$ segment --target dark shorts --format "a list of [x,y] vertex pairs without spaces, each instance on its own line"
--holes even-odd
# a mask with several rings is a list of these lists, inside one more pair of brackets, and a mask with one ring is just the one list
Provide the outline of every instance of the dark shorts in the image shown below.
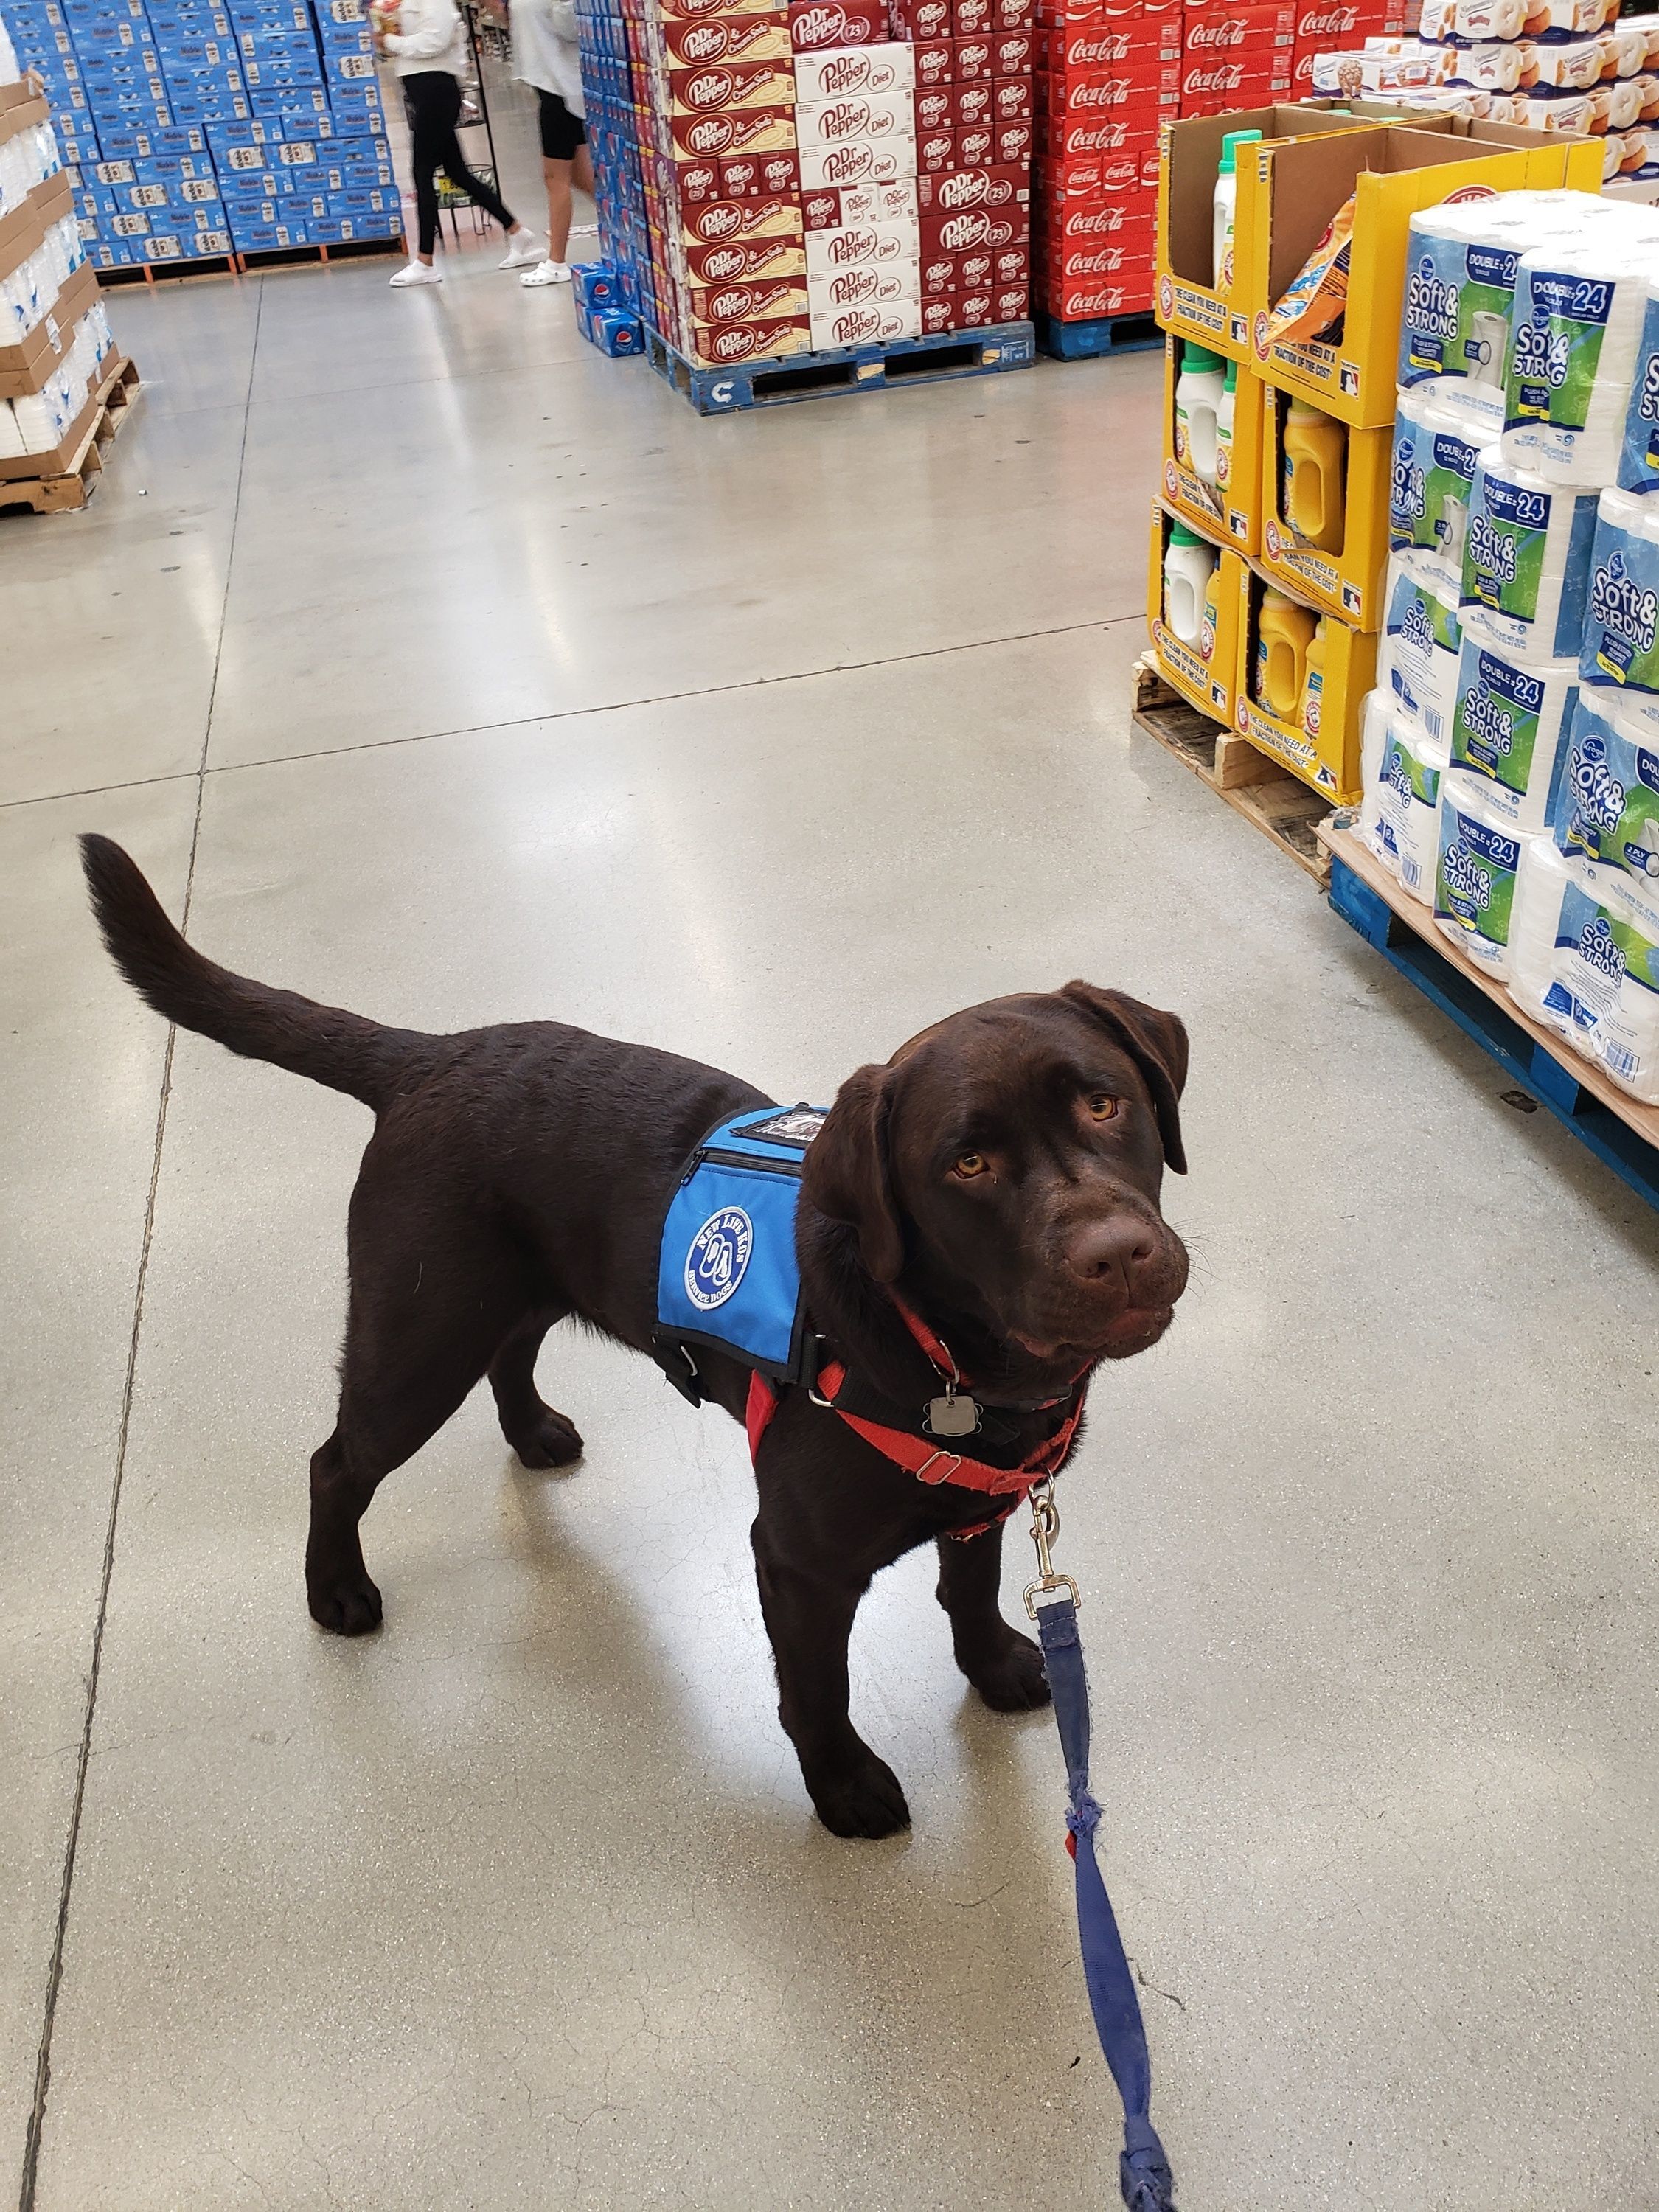
[[556,93],[538,87],[541,149],[544,158],[568,161],[574,159],[577,149],[586,142],[584,121],[571,114],[562,97]]

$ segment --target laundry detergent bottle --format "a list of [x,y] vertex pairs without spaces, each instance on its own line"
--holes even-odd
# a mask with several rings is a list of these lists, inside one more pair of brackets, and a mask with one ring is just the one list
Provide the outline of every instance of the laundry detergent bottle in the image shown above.
[[1258,619],[1255,694],[1258,703],[1278,720],[1295,726],[1303,710],[1307,654],[1317,626],[1313,612],[1270,587],[1263,592]]
[[1323,669],[1327,629],[1326,619],[1319,619],[1305,650],[1303,684],[1298,720],[1303,732],[1310,740],[1318,740],[1322,714]]
[[1237,149],[1242,145],[1260,142],[1262,133],[1258,128],[1224,134],[1213,197],[1212,240],[1212,282],[1216,289],[1225,290],[1232,286],[1233,276]]
[[1286,410],[1282,441],[1284,467],[1283,518],[1295,535],[1305,544],[1333,553],[1341,550],[1345,537],[1344,484],[1346,449],[1346,427],[1305,402],[1292,400]]
[[1209,485],[1216,484],[1218,421],[1224,392],[1225,365],[1220,356],[1190,341],[1183,345],[1181,368],[1175,392],[1175,443],[1176,458]]
[[1233,440],[1238,372],[1237,364],[1230,361],[1225,365],[1223,394],[1217,413],[1216,488],[1224,499],[1231,482]]
[[1164,609],[1166,625],[1179,641],[1196,650],[1200,641],[1207,594],[1218,557],[1214,549],[1188,527],[1177,522],[1172,526],[1164,562]]
[[1198,648],[1200,658],[1207,663],[1213,659],[1219,611],[1220,569],[1218,560],[1212,568],[1206,588]]

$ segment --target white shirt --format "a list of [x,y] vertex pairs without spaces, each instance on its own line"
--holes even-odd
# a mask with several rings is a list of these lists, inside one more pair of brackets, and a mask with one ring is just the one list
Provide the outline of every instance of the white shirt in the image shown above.
[[454,0],[401,0],[399,16],[402,30],[386,35],[383,43],[399,77],[427,71],[441,71],[459,79],[465,75],[468,51],[465,28]]
[[511,0],[510,16],[514,76],[520,81],[559,95],[572,115],[584,117],[576,15],[573,0]]

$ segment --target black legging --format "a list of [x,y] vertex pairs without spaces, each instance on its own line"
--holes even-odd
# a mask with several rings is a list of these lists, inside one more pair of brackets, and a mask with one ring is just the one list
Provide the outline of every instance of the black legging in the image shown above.
[[462,158],[455,128],[460,108],[460,86],[447,70],[426,70],[405,76],[402,81],[410,121],[411,155],[418,221],[420,255],[430,257],[435,244],[438,220],[435,173],[441,167],[450,181],[510,232],[516,220],[490,185],[468,170]]

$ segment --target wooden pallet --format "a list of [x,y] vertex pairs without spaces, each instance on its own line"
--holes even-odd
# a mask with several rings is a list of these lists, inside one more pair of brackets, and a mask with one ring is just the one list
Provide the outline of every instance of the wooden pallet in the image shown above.
[[1320,826],[1319,839],[1331,860],[1330,903],[1387,961],[1488,1054],[1517,1084],[1650,1205],[1659,1207],[1659,1107],[1644,1106],[1616,1087],[1596,1064],[1577,1054],[1553,1032],[1534,1020],[1437,927],[1428,907],[1408,896],[1352,829],[1350,815],[1338,812]]
[[71,463],[64,472],[42,478],[0,480],[0,509],[24,506],[36,514],[58,514],[82,509],[91,497],[103,465],[103,453],[123,424],[142,386],[138,372],[130,359],[118,356],[100,391],[93,419]]
[[1030,367],[1035,362],[1035,335],[1029,321],[980,330],[766,359],[719,369],[693,362],[648,325],[644,331],[646,356],[658,373],[702,415],[721,415],[788,402],[884,389],[900,384],[979,376]]
[[235,254],[198,257],[156,264],[131,262],[96,270],[100,289],[204,280],[238,274]]
[[1133,678],[1132,719],[1322,885],[1329,881],[1329,858],[1315,836],[1316,825],[1329,812],[1329,803],[1237,733],[1200,714],[1167,683],[1149,653],[1137,662]]
[[1162,348],[1165,338],[1151,308],[1141,311],[1066,322],[1041,311],[1034,315],[1038,343],[1045,354],[1058,359],[1070,361]]
[[402,234],[397,236],[295,246],[158,263],[127,264],[98,270],[100,285],[112,289],[141,284],[157,285],[247,274],[261,274],[294,266],[314,266],[367,258],[404,255],[407,247]]

